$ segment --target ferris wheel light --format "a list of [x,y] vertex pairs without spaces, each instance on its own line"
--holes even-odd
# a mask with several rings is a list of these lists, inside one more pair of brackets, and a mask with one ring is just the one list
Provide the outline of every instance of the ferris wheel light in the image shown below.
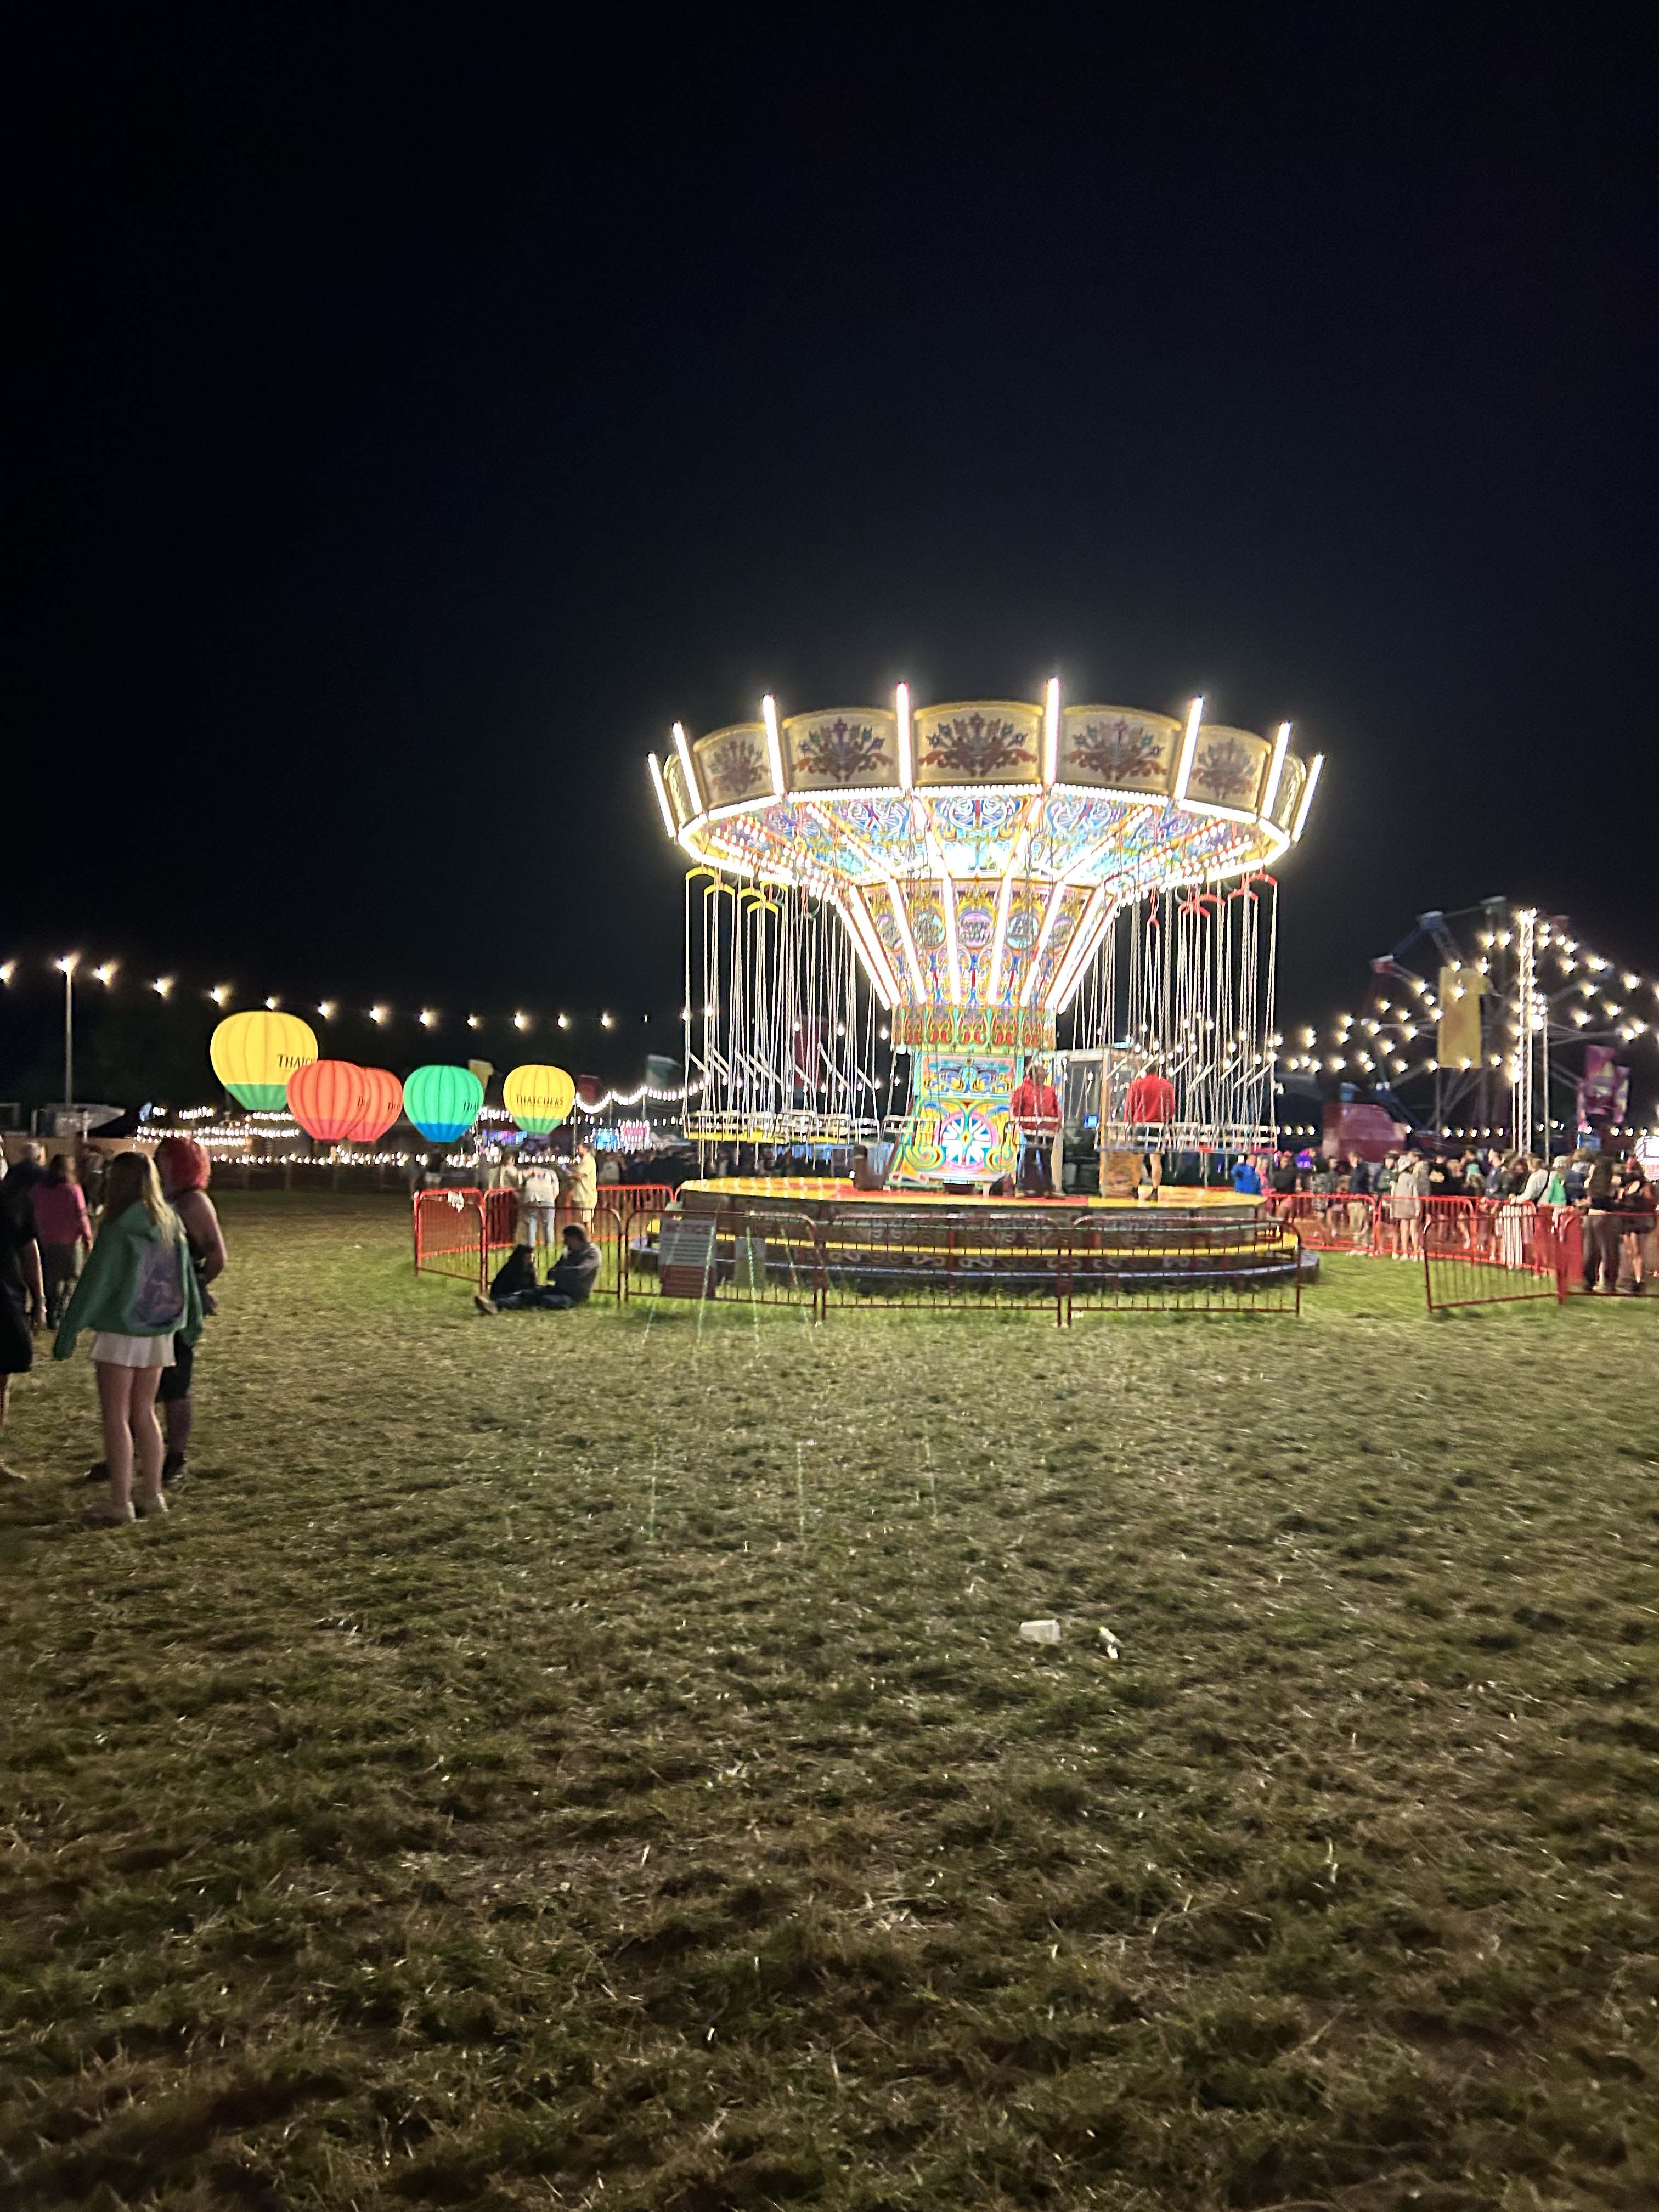
[[785,794],[785,786],[781,738],[775,701],[772,695],[764,696],[762,705],[774,798],[781,799]]
[[1185,801],[1194,762],[1204,703],[1201,694],[1194,699],[1190,707],[1172,797],[1176,805]]

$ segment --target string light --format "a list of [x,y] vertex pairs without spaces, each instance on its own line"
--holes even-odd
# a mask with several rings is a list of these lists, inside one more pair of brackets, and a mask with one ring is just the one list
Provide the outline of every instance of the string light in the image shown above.
[[[465,1018],[465,1027],[475,1031],[498,1019],[520,1030],[533,1028],[539,1017],[532,1011],[520,1010],[510,1016],[490,1017],[471,1012]],[[623,1018],[609,1010],[599,1015],[574,1015],[567,1010],[556,1016],[559,1029],[571,1031],[583,1020],[597,1020],[605,1030],[616,1029]],[[233,1003],[237,994],[234,984],[222,981],[203,989],[204,999],[222,1010]],[[121,974],[121,962],[111,959],[88,969],[88,975],[113,992]],[[0,986],[14,987],[27,972],[28,963],[15,955],[0,961]],[[57,975],[75,975],[86,964],[81,952],[57,956],[46,963]],[[441,1010],[422,1006],[407,1017],[425,1029],[441,1027],[444,1018]],[[176,975],[150,978],[142,987],[165,999],[172,994],[179,982]],[[379,1002],[367,1010],[367,1018],[381,1025],[397,1019],[396,1009],[387,1002]],[[331,1021],[338,1016],[341,1002],[334,997],[315,1002],[317,1018]],[[260,1001],[270,1011],[278,1011],[287,1003],[283,994],[273,992]],[[642,1025],[649,1025],[649,1012],[637,1017]]]

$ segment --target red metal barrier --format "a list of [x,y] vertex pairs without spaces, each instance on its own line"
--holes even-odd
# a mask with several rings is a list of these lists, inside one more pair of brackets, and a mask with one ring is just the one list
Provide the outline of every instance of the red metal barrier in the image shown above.
[[668,1213],[654,1250],[647,1231],[656,1216],[636,1211],[625,1224],[623,1294],[799,1305],[823,1321],[831,1308],[880,1306],[981,1312],[1025,1309],[1052,1313],[1057,1327],[1070,1327],[1074,1310],[1298,1312],[1300,1243],[1295,1229],[1273,1220],[1161,1222],[1147,1213],[1103,1217],[1083,1231],[1072,1223],[970,1211],[886,1214],[875,1206],[814,1219],[805,1210],[730,1200],[719,1207]]
[[475,1188],[422,1190],[415,1194],[413,1211],[415,1270],[472,1280],[477,1289],[483,1290],[485,1264],[485,1194]]
[[[1557,1227],[1556,1211],[1511,1198],[1485,1200],[1425,1198],[1421,1232],[1426,1298],[1429,1310],[1547,1297],[1559,1302],[1566,1295],[1567,1283],[1563,1258],[1571,1237]],[[1577,1219],[1567,1209],[1559,1209],[1570,1223]]]
[[1377,1200],[1366,1194],[1297,1193],[1265,1200],[1263,1212],[1295,1230],[1304,1247],[1311,1249],[1370,1253],[1376,1249]]
[[[502,1256],[517,1241],[517,1193],[508,1188],[490,1191],[443,1188],[416,1193],[413,1208],[416,1270],[470,1281],[482,1292]],[[653,1217],[627,1215],[603,1202],[593,1210],[587,1230],[603,1254],[601,1272],[591,1296],[623,1297],[625,1222]],[[554,1247],[547,1257],[556,1259],[564,1227],[577,1218],[575,1210],[562,1205],[556,1212]]]

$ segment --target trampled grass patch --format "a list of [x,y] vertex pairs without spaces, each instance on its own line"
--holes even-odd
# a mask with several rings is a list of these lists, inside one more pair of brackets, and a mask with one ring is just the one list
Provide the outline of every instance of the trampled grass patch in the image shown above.
[[[234,1269],[204,1353],[194,1475],[165,1524],[84,1532],[72,1474],[96,1453],[90,1373],[50,1369],[18,1391],[8,1455],[34,1479],[2,1498],[7,1726],[0,1838],[0,2194],[29,2205],[853,2207],[1646,2207],[1659,2192],[1659,1308],[1624,1303],[1425,1316],[1413,1269],[1331,1260],[1301,1319],[939,1317],[675,1308],[477,1318],[460,1285],[412,1279],[398,1207],[230,1199]],[[1060,1647],[1022,1644],[1020,1620],[1053,1614]]]

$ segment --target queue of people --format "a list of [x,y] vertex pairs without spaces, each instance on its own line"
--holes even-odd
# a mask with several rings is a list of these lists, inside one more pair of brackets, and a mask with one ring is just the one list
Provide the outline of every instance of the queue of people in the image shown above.
[[1318,1156],[1300,1162],[1288,1150],[1279,1152],[1267,1166],[1265,1195],[1276,1211],[1289,1216],[1310,1196],[1316,1212],[1325,1212],[1357,1199],[1377,1200],[1375,1249],[1403,1260],[1422,1259],[1425,1200],[1481,1198],[1577,1211],[1581,1218],[1584,1285],[1596,1293],[1642,1295],[1659,1272],[1659,1191],[1636,1157],[1584,1149],[1545,1159],[1521,1152],[1453,1152],[1432,1157],[1413,1147],[1391,1151],[1379,1162]]
[[215,1308],[209,1285],[225,1268],[227,1254],[218,1218],[206,1191],[211,1166],[204,1146],[172,1136],[158,1146],[155,1158],[137,1150],[117,1154],[103,1174],[96,1229],[74,1154],[61,1152],[47,1164],[39,1145],[27,1145],[0,1187],[0,1431],[3,1427],[11,1376],[33,1366],[35,1335],[54,1327],[53,1358],[67,1361],[86,1333],[97,1382],[104,1452],[86,1475],[106,1490],[85,1516],[94,1525],[116,1526],[168,1510],[167,1492],[185,1477],[193,1413],[194,1354],[204,1317]]

